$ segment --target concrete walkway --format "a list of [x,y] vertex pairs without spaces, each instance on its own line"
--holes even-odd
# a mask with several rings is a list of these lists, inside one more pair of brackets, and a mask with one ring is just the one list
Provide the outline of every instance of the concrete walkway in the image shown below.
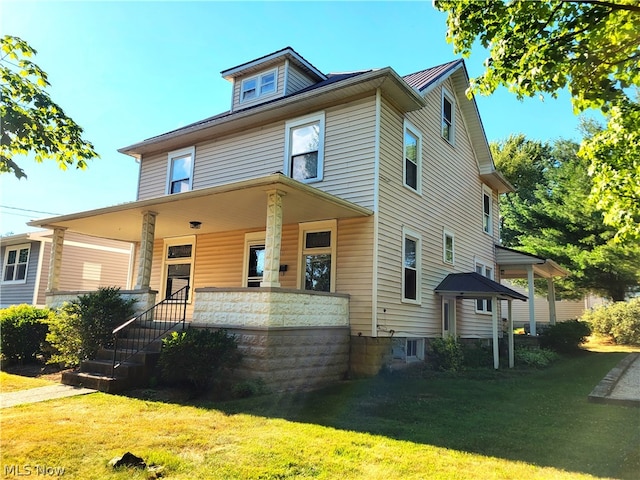
[[593,390],[588,397],[589,401],[600,403],[609,403],[630,406],[640,407],[640,353],[631,353],[616,365]]
[[0,408],[8,408],[16,405],[32,403],[67,397],[87,394],[96,392],[98,390],[59,384],[53,385],[12,392],[0,393]]

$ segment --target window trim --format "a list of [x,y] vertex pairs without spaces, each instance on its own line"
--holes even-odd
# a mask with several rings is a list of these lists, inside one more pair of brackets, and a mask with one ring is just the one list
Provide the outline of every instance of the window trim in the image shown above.
[[296,180],[306,184],[323,181],[324,173],[324,147],[325,125],[325,112],[321,111],[313,114],[285,121],[284,169],[283,170],[285,175],[292,178],[291,157],[290,151],[291,147],[291,131],[296,128],[317,123],[319,124],[319,139],[317,165],[317,176],[306,180]]
[[[161,279],[160,289],[160,294],[163,299],[166,298],[166,287],[168,266],[174,264],[181,264],[190,263],[190,275],[189,284],[190,288],[188,294],[187,303],[191,303],[193,298],[194,286],[193,282],[196,251],[196,235],[190,235],[188,236],[172,237],[163,239],[163,249]],[[185,258],[167,259],[169,246],[184,245],[188,244],[192,245],[192,252],[188,262],[187,262]]]
[[245,234],[244,246],[244,254],[242,276],[242,287],[248,288],[248,276],[249,258],[250,246],[263,245],[265,244],[266,235],[266,231],[259,231],[257,232],[251,232]]
[[[442,87],[441,104],[440,127],[440,131],[441,137],[451,145],[455,147],[455,139],[456,123],[455,121],[456,103],[454,95],[445,87]],[[444,107],[445,103],[445,99],[450,103],[451,107],[451,119],[450,124],[448,121],[449,127],[449,138],[444,136],[444,132],[442,127],[445,122],[445,112]]]
[[[27,243],[26,244],[12,245],[6,245],[2,266],[1,277],[0,283],[6,285],[11,285],[24,284],[27,282],[29,267],[29,262],[31,258],[31,244]],[[13,280],[4,280],[5,276],[5,272],[8,265],[9,251],[16,251],[16,262],[11,265],[17,266],[24,263],[25,269],[24,278],[22,279],[15,280],[15,275],[18,269],[14,269]],[[26,262],[19,262],[20,250],[28,249]]]
[[[474,260],[475,267],[474,271],[492,280],[495,280],[495,264],[482,259],[476,257]],[[488,308],[488,303],[492,300],[489,298],[479,298],[474,300],[474,306],[476,314],[489,315],[493,315],[493,309],[498,307],[492,304],[492,308],[490,311]],[[478,310],[478,302],[482,301],[483,308]],[[478,272],[478,267],[481,267],[482,272]],[[487,269],[491,270],[490,271],[490,275],[487,275]]]
[[[421,292],[422,276],[421,272],[422,268],[422,257],[421,253],[422,245],[422,240],[420,234],[410,228],[404,227],[402,229],[402,244],[401,249],[402,253],[401,260],[401,302],[417,305],[421,305]],[[405,248],[407,238],[416,242],[416,298],[414,299],[405,297],[405,267],[405,257],[406,253]]]
[[[482,201],[481,205],[482,213],[482,228],[484,233],[488,235],[493,236],[493,226],[494,214],[493,195],[493,191],[487,186],[483,184],[482,189]],[[487,215],[484,208],[485,204],[485,197],[489,197],[489,211]],[[485,216],[488,216],[487,228],[485,228]]]
[[[405,118],[403,126],[403,150],[402,154],[403,162],[403,186],[420,195],[422,194],[422,144],[422,135],[418,128],[406,119]],[[416,138],[417,142],[416,161],[416,189],[407,183],[407,172],[406,165],[407,161],[406,154],[406,138],[407,132]]]
[[318,248],[311,249],[318,254],[329,253],[331,257],[330,286],[329,293],[335,293],[336,281],[336,269],[337,231],[337,220],[333,219],[329,220],[303,223],[299,224],[298,260],[299,272],[297,280],[297,287],[299,290],[310,291],[305,289],[306,272],[305,263],[305,255],[310,252],[305,247],[306,234],[327,231],[331,231],[331,243],[330,247]]
[[[452,231],[445,228],[443,231],[443,263],[449,265],[455,265],[455,236]],[[447,258],[447,237],[451,237],[451,262]]]
[[[407,337],[405,340],[405,362],[408,363],[423,361],[425,357],[425,343],[424,338],[418,337]],[[409,342],[416,342],[416,355],[409,355]]]
[[[251,102],[261,98],[265,98],[277,94],[278,88],[278,67],[262,72],[252,76],[242,79],[240,86],[239,97],[239,103]],[[261,93],[263,82],[263,77],[273,73],[274,77],[274,90],[266,93]],[[256,80],[255,92],[255,96],[246,99],[244,98],[245,84],[252,80]]]
[[[172,151],[167,154],[168,160],[167,165],[165,194],[170,195],[174,195],[171,193],[172,175],[173,160],[190,155],[191,157],[191,161],[188,181],[189,181],[188,191],[193,190],[193,175],[195,160],[195,146],[192,146],[181,149]],[[180,194],[184,192],[176,192]]]

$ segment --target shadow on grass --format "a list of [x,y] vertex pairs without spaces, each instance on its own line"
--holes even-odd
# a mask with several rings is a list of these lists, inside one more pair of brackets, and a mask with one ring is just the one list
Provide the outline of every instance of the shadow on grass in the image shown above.
[[[241,400],[216,402],[199,399],[172,398],[176,403],[222,411],[229,415],[244,414],[320,425],[343,430],[369,433],[395,439],[441,447],[599,476],[635,479],[640,468],[640,416],[635,408],[587,403],[587,395],[606,373],[624,357],[626,353],[603,353],[585,352],[579,355],[564,358],[546,370],[477,370],[456,375],[432,372],[419,367],[369,379],[347,381],[311,392],[273,394]],[[163,400],[160,392],[147,391],[150,400]]]

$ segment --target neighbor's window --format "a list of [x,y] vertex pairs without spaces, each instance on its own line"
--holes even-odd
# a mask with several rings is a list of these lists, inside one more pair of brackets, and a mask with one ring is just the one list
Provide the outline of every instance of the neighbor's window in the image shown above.
[[442,104],[441,127],[441,134],[444,139],[453,144],[454,140],[454,130],[455,126],[454,122],[455,104],[453,95],[443,88],[442,93]]
[[[167,298],[186,286],[192,286],[193,282],[193,277],[195,250],[195,236],[189,236],[187,237],[165,239],[164,244],[163,272],[164,280],[164,298]],[[193,297],[189,291],[189,299]]]
[[336,224],[334,220],[324,222],[314,222],[300,225],[300,249],[302,278],[301,279],[302,288],[306,290],[330,292],[335,291],[335,272]]
[[444,230],[443,235],[443,258],[444,262],[450,264],[454,264],[455,262],[454,241],[454,237],[453,233]]
[[277,69],[275,69],[243,80],[241,84],[241,89],[240,100],[241,102],[250,100],[276,92]]
[[322,180],[323,176],[324,148],[324,133],[325,117],[323,112],[311,116],[300,118],[286,122],[285,129],[286,133],[285,142],[285,173],[294,179],[305,183],[309,183]]
[[420,292],[421,276],[420,272],[421,262],[421,240],[418,234],[408,229],[403,229],[403,243],[402,247],[403,267],[402,290],[402,300],[411,303],[420,303]]
[[483,195],[482,199],[483,203],[483,228],[484,232],[491,235],[493,226],[493,209],[492,194],[491,190],[486,187],[483,187]]
[[[481,313],[491,313],[493,310],[492,299],[476,299],[476,312]],[[484,276],[493,280],[494,276],[494,272],[492,267],[484,263],[476,262],[476,272]]]
[[26,282],[27,269],[30,251],[30,244],[23,244],[25,245],[11,246],[6,247],[2,280],[6,283],[11,282],[18,283],[22,283]]
[[405,120],[404,131],[404,185],[420,193],[421,189],[421,136],[418,130]]
[[195,160],[195,147],[188,148],[170,152],[168,157],[167,194],[173,194],[188,191],[192,189],[194,158]]

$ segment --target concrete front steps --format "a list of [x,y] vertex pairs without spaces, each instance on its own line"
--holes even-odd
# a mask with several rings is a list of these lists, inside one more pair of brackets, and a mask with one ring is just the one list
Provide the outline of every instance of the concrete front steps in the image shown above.
[[[64,372],[62,376],[62,384],[89,388],[108,393],[116,393],[131,388],[144,385],[150,378],[159,359],[162,345],[162,338],[168,335],[173,331],[181,329],[181,324],[176,328],[168,331],[160,338],[150,343],[146,340],[135,340],[128,338],[119,339],[116,355],[116,369],[113,368],[114,349],[100,349],[93,360],[82,361],[79,370],[70,372]],[[141,328],[134,328],[129,333],[129,337],[148,339],[153,338],[157,330]],[[118,361],[126,357],[126,361]]]

